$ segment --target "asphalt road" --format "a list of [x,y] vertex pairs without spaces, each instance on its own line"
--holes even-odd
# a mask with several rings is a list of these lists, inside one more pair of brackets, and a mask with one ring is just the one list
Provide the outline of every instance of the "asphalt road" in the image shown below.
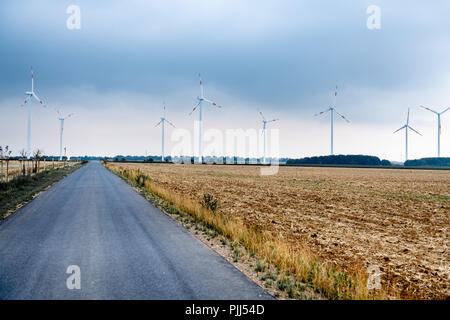
[[[57,183],[28,204],[0,223],[0,299],[270,299],[271,297],[234,267],[138,194],[126,183],[111,173],[98,162],[92,162]],[[78,275],[65,273],[71,264],[80,267],[80,289],[69,289],[66,283],[68,278]]]

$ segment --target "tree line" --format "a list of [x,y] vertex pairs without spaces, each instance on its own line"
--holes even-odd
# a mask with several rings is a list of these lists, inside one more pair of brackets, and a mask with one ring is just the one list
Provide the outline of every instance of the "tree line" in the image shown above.
[[289,159],[286,164],[289,165],[298,165],[302,164],[309,165],[351,165],[374,166],[390,166],[391,162],[387,160],[381,160],[377,156],[359,155],[330,155],[326,156],[307,157],[299,159]]
[[[33,151],[31,157],[28,159],[27,152],[23,149],[19,151],[19,156],[12,156],[12,149],[7,145],[5,146],[0,146],[0,183],[5,183],[9,182],[11,174],[10,163],[12,161],[19,161],[19,175],[23,176],[28,175],[39,173],[42,160],[44,164],[44,170],[46,170],[46,161],[52,161],[53,165],[53,169],[55,166],[54,161],[59,161],[59,157],[52,157],[44,155],[43,149],[37,149]],[[63,161],[67,160],[65,158]]]
[[404,166],[421,166],[440,167],[450,167],[450,159],[449,157],[445,158],[445,157],[438,158],[434,157],[436,158],[424,158],[413,160],[407,160],[404,164]]

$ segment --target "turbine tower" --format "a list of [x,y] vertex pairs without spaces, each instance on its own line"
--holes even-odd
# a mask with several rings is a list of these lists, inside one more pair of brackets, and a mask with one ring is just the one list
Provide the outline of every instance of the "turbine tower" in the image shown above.
[[74,113],[72,113],[66,116],[67,117],[62,117],[60,112],[57,108],[56,112],[57,112],[59,116],[58,120],[60,121],[60,160],[61,162],[63,158],[62,151],[63,133],[64,124],[64,121],[74,115]]
[[405,129],[405,161],[409,160],[408,159],[408,129],[410,129],[416,133],[420,135],[422,135],[421,134],[410,126],[409,123],[410,108],[408,108],[407,120],[406,124],[394,132],[395,133],[403,129]]
[[198,162],[202,164],[202,106],[203,102],[206,102],[210,104],[215,107],[222,108],[222,106],[218,105],[214,102],[207,99],[204,95],[203,85],[200,73],[199,75],[200,85],[200,95],[201,96],[197,97],[198,102],[197,104],[189,114],[190,116],[197,108],[198,106],[199,110],[199,139]]
[[330,122],[331,128],[330,130],[331,134],[331,147],[330,154],[334,156],[334,126],[333,128],[334,122],[334,112],[335,112],[343,119],[348,123],[351,122],[347,119],[335,109],[338,91],[338,87],[336,85],[336,89],[334,94],[334,98],[333,105],[328,108],[328,109],[317,114],[314,116],[318,116],[328,112],[330,112],[331,120],[330,118],[331,124]]
[[450,109],[450,107],[449,107],[443,111],[439,113],[438,112],[427,107],[422,106],[419,106],[434,113],[438,116],[438,157],[440,157],[440,144],[441,126],[441,115],[443,114]]
[[47,107],[46,106],[40,98],[35,94],[34,89],[34,73],[32,67],[30,68],[31,72],[31,91],[29,91],[25,92],[26,98],[21,106],[23,107],[23,106],[27,105],[28,112],[27,123],[27,158],[29,159],[31,156],[31,148],[30,144],[31,130],[31,98],[32,98],[36,99],[39,103],[45,107]]
[[265,116],[263,114],[260,110],[258,110],[262,118],[263,126],[263,130],[262,134],[264,135],[264,139],[263,154],[263,164],[266,164],[266,128],[268,123],[274,122],[280,120],[278,119],[266,120]]
[[170,121],[166,119],[166,107],[164,103],[164,113],[163,117],[160,118],[160,122],[157,123],[155,127],[156,127],[161,124],[162,126],[162,142],[161,161],[163,162],[165,161],[164,146],[164,141],[165,135],[164,131],[165,127],[165,121],[173,127],[175,127]]

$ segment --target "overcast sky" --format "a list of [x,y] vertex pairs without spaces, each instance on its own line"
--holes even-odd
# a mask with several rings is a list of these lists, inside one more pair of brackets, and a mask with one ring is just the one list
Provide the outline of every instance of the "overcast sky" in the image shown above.
[[[332,103],[334,86],[340,86],[336,109],[352,122],[335,121],[335,154],[369,154],[392,160],[404,160],[404,133],[392,133],[406,122],[407,108],[411,107],[411,125],[424,135],[410,134],[410,158],[435,156],[437,151],[437,117],[417,106],[422,104],[441,111],[450,106],[450,1],[324,1],[198,0],[66,1],[25,1],[3,0],[0,6],[0,145],[10,145],[15,153],[26,146],[26,110],[20,106],[30,85],[30,65],[35,70],[35,91],[48,105],[46,110],[33,103],[32,122],[32,148],[42,148],[48,154],[58,154],[59,124],[54,108],[61,108],[66,113],[76,113],[65,123],[64,142],[70,155],[160,154],[160,128],[154,128],[161,115],[163,100],[167,106],[167,117],[180,129],[193,130],[198,113],[188,116],[199,93],[197,73],[202,73],[206,95],[225,107],[221,109],[204,107],[204,129],[259,129],[261,125],[256,109],[261,108],[268,118],[281,118],[269,127],[280,130],[280,156],[299,157],[328,154],[330,148],[329,115],[314,117],[315,113],[324,110]],[[450,111],[442,117],[441,156],[450,156]],[[68,5],[78,5],[81,10],[81,30],[71,30],[66,27]],[[381,30],[368,30],[366,23],[369,16],[366,11],[371,4],[381,7]],[[174,129],[166,128],[166,149],[169,154],[174,142],[170,139]]]

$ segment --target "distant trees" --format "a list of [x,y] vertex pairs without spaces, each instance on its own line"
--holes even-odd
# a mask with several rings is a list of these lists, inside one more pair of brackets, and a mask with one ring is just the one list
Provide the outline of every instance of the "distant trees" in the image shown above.
[[[33,173],[37,173],[39,172],[39,168],[40,162],[42,158],[43,154],[43,151],[40,149],[36,149],[33,153],[34,164]],[[33,165],[33,160],[32,162],[32,167]]]
[[26,163],[27,153],[25,149],[23,149],[19,152],[20,154],[20,161],[22,169],[22,175],[25,176],[26,174]]
[[[18,153],[18,155],[11,156],[12,152],[9,146],[0,146],[0,183],[11,183],[15,178],[22,179],[22,177],[15,177],[18,176],[31,176],[52,167],[45,162],[50,158],[57,159],[57,157],[49,157],[45,155],[42,149],[37,149],[32,153],[31,158],[25,149],[21,149]],[[44,161],[42,169],[41,167],[41,161]],[[10,171],[10,167],[12,167],[11,173]],[[54,162],[53,167],[54,169]]]
[[[164,161],[163,161],[161,156],[152,155],[148,156],[124,155],[116,155],[113,157],[107,159],[110,160],[114,162],[147,162],[145,163],[152,162],[170,162],[174,161],[174,157],[173,159],[172,156],[165,156]],[[84,156],[86,157],[81,157],[82,160],[102,160],[105,158],[96,157],[92,157]],[[184,160],[182,161],[186,162],[188,161]]]
[[407,160],[404,164],[404,166],[425,166],[446,167],[450,167],[450,158],[446,157],[448,158],[440,157],[442,158],[424,158],[413,160]]
[[9,164],[10,156],[12,151],[10,149],[9,151],[9,146],[5,146],[4,149],[1,145],[0,148],[0,152],[1,172],[1,182],[5,181],[4,180],[4,162],[6,162],[6,182],[8,182]]
[[44,163],[43,168],[44,172],[46,169],[46,164],[47,156],[43,154],[42,155],[42,159]]
[[113,161],[116,162],[122,162],[126,160],[124,156],[120,155],[118,155],[114,157]]
[[373,166],[390,165],[391,163],[387,160],[381,161],[378,157],[374,156],[362,155],[330,155],[328,156],[307,157],[300,159],[288,159],[286,163],[288,165],[302,164],[311,165],[360,165]]

